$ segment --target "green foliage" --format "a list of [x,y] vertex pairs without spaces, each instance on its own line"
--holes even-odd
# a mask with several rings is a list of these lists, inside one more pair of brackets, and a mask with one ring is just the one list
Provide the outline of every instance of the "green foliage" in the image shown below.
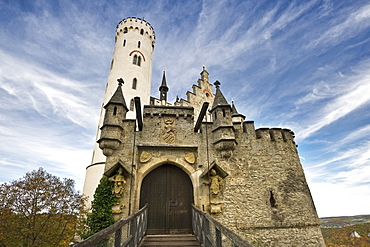
[[107,177],[103,176],[94,194],[94,200],[92,201],[91,212],[87,214],[87,223],[86,221],[87,228],[85,232],[81,236],[82,238],[86,238],[100,231],[113,224],[114,222],[112,210],[112,206],[118,202],[118,199],[113,195],[112,191],[114,184],[111,180],[110,182]]
[[[370,233],[370,223],[365,223],[359,224],[349,226],[341,227],[330,228],[326,227],[327,228],[321,228],[322,233],[325,241],[326,246],[336,247],[347,246],[357,246],[361,247],[370,246],[370,237],[366,236]],[[360,238],[350,237],[350,234],[354,232],[355,231],[361,236]]]
[[22,178],[9,183],[0,184],[0,246],[68,246],[73,239],[76,233],[76,229],[82,217],[85,200],[74,188],[74,181],[70,179],[59,180],[61,179],[48,173],[41,168],[39,170],[28,173]]

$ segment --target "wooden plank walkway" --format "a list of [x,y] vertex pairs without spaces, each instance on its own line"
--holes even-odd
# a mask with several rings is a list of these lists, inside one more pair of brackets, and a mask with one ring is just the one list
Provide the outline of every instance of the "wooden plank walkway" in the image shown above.
[[191,247],[196,247],[194,246],[200,247],[201,245],[200,244],[194,235],[190,234],[172,234],[170,235],[149,235],[145,236],[141,244],[140,243],[140,247],[144,247],[148,246],[153,247],[169,247],[174,246]]

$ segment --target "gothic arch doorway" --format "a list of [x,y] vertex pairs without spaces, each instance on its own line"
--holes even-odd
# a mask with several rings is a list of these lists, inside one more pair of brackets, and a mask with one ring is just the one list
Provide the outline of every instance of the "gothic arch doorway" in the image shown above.
[[155,169],[146,176],[143,180],[141,188],[140,201],[140,208],[144,206],[147,202],[149,206],[148,211],[148,227],[147,234],[173,234],[192,233],[191,214],[191,205],[193,202],[193,188],[192,183],[188,175],[178,167],[172,165],[166,164]]

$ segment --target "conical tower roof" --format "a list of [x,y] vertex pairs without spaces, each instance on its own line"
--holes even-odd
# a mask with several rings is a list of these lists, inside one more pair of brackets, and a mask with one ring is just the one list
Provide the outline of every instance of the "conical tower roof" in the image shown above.
[[222,84],[218,81],[217,80],[214,84],[216,87],[216,92],[213,104],[211,110],[212,108],[212,110],[218,106],[230,106],[229,104],[222,93],[220,89],[220,84]]
[[115,104],[122,105],[128,112],[128,108],[126,104],[122,90],[122,84],[124,83],[122,78],[116,80],[120,83],[119,84],[115,92],[111,98],[108,102],[104,107],[105,108],[110,104]]
[[168,87],[166,81],[165,71],[163,71],[162,81],[161,85],[159,89],[161,92],[162,87],[163,88],[167,89],[168,92]]
[[238,113],[238,112],[234,104],[234,101],[232,101],[231,112],[232,117],[241,117],[245,118],[246,117],[242,114]]

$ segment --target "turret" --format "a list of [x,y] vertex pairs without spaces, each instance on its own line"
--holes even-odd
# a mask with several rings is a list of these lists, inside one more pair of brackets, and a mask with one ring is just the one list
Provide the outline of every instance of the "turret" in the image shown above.
[[165,71],[163,71],[163,74],[161,86],[159,87],[160,95],[160,100],[162,105],[166,105],[167,99],[167,93],[169,89],[166,82]]
[[233,124],[232,123],[231,111],[231,107],[226,100],[220,89],[221,82],[217,81],[213,84],[216,86],[216,92],[214,101],[211,109],[211,113],[213,118],[213,128],[212,132],[214,136],[214,140],[215,149],[221,152],[222,157],[226,158],[231,156],[232,152],[235,148],[236,142]]
[[238,112],[234,104],[234,101],[232,101],[231,111],[232,121],[234,123],[242,123],[244,122],[246,117],[242,114],[238,113]]
[[128,110],[122,91],[123,78],[118,79],[119,85],[116,90],[114,94],[107,104],[104,106],[105,110],[104,120],[103,125],[101,128],[101,138],[97,141],[99,144],[99,148],[102,149],[104,155],[108,156],[112,155],[114,151],[120,147],[123,127],[122,122],[123,119],[126,119],[126,115]]

